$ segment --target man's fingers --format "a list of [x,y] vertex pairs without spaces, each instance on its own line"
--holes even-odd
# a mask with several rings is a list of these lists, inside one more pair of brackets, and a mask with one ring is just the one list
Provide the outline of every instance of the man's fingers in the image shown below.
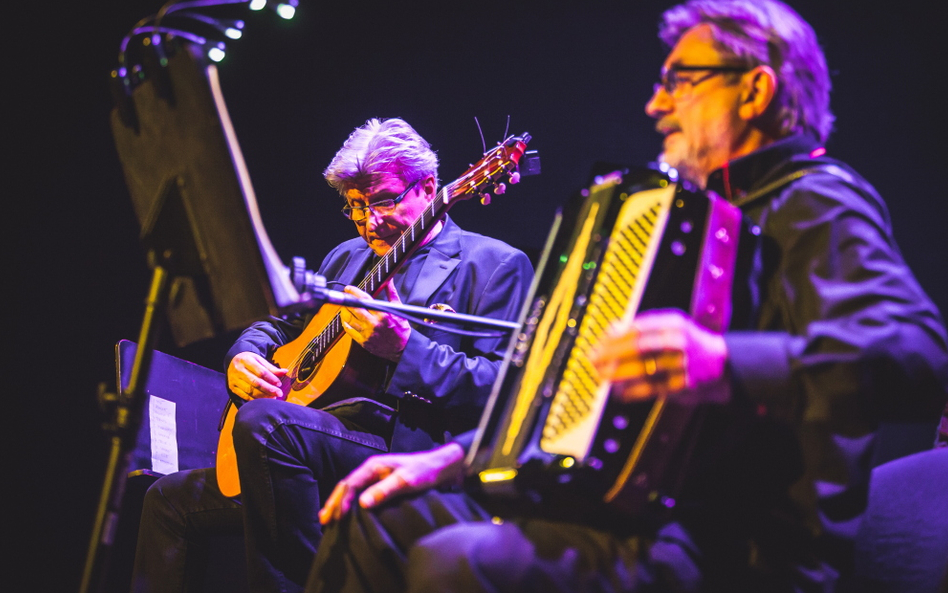
[[250,352],[243,352],[234,357],[228,370],[228,386],[232,392],[246,400],[262,397],[282,397],[282,378],[287,374],[287,370],[274,365],[258,354]]
[[393,472],[380,481],[367,488],[359,497],[359,504],[364,508],[371,508],[380,504],[399,494],[412,491],[410,484],[397,472]]
[[[354,286],[347,286],[342,290],[346,293],[358,299],[372,299],[371,295],[360,289]],[[366,317],[369,313],[369,311],[365,309],[357,307],[347,307],[343,310],[348,310],[353,316],[360,317]]]
[[323,507],[318,514],[319,519],[321,524],[325,525],[333,521],[337,521],[349,510],[354,493],[353,489],[343,481],[336,485]]
[[344,292],[353,296],[360,299],[364,299],[371,298],[370,294],[358,288],[359,287],[349,285],[343,288]]
[[401,303],[400,297],[392,281],[390,280],[383,284],[383,286],[386,291],[388,301],[394,303]]

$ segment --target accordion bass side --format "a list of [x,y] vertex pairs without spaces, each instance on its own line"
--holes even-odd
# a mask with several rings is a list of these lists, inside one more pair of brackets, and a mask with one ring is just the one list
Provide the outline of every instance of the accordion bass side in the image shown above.
[[573,506],[587,503],[634,517],[655,501],[670,507],[690,450],[698,398],[658,397],[641,402],[621,403],[609,398],[610,384],[601,380],[589,361],[602,336],[614,323],[650,309],[676,308],[689,313],[699,324],[716,331],[727,329],[731,310],[731,293],[741,225],[740,211],[719,197],[691,190],[659,171],[644,169],[598,176],[591,187],[581,192],[557,218],[538,268],[520,335],[514,338],[468,457],[469,482],[489,498],[524,500],[549,506]]

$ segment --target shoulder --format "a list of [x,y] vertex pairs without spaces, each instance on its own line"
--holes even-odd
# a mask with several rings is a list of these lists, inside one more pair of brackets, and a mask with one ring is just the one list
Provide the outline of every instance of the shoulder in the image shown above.
[[510,262],[530,261],[525,253],[500,240],[477,233],[461,230],[458,235],[462,258],[474,260],[478,262],[492,262],[498,264]]
[[341,243],[332,249],[327,255],[325,259],[327,260],[353,254],[354,253],[359,253],[369,248],[368,247],[364,240],[359,237],[355,237]]
[[341,258],[345,258],[352,257],[352,255],[361,253],[370,247],[359,236],[339,244],[332,248],[323,260],[324,263]]
[[345,241],[332,249],[323,260],[319,268],[319,273],[325,276],[332,278],[340,271],[346,268],[349,262],[356,258],[361,258],[369,247],[359,236],[358,237]]
[[783,186],[776,189],[770,199],[769,209],[804,217],[810,216],[835,218],[839,220],[853,214],[869,219],[882,227],[889,227],[889,214],[882,198],[868,181],[845,163],[831,159],[826,158],[799,163],[789,174],[796,176]]

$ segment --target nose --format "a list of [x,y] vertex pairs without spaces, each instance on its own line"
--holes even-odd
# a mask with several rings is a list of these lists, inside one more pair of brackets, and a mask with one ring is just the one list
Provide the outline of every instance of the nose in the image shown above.
[[649,100],[645,106],[645,111],[648,116],[657,119],[670,112],[673,105],[672,98],[662,84],[655,84],[653,93]]
[[363,220],[363,223],[367,230],[371,231],[378,227],[383,216],[372,209],[368,209],[366,212],[366,216]]

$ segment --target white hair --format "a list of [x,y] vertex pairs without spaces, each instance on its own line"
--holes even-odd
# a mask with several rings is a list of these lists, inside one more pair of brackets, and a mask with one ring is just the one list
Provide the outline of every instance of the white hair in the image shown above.
[[396,118],[382,120],[370,119],[362,126],[354,130],[323,173],[328,183],[343,195],[348,185],[359,179],[381,172],[387,172],[397,175],[407,184],[431,176],[437,180],[438,158],[428,143],[404,120]]

